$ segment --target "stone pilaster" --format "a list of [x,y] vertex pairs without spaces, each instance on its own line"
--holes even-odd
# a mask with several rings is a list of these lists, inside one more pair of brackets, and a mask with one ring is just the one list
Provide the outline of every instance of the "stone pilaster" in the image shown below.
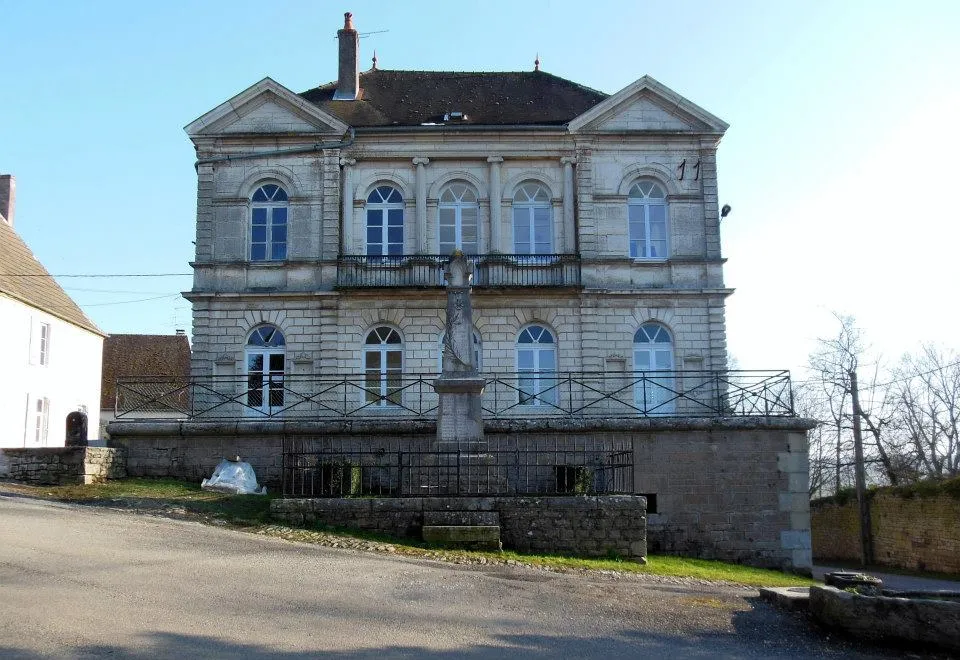
[[427,199],[425,166],[429,164],[429,158],[423,157],[416,157],[412,161],[416,168],[415,189],[416,201],[416,225],[417,253],[424,254],[428,252],[427,243]]
[[562,213],[563,221],[564,243],[563,250],[571,254],[576,252],[576,248],[575,207],[575,202],[573,166],[577,160],[573,157],[563,157],[559,160],[563,166],[563,209]]
[[512,249],[504,250],[502,243],[502,205],[501,166],[504,159],[499,156],[491,156],[486,159],[489,164],[489,189],[490,223],[491,228],[489,251],[512,252]]
[[342,254],[349,255],[354,253],[353,236],[353,205],[352,182],[352,168],[356,163],[356,159],[345,158],[341,158],[339,162],[342,167],[342,192],[341,196],[342,212],[342,225],[341,244]]

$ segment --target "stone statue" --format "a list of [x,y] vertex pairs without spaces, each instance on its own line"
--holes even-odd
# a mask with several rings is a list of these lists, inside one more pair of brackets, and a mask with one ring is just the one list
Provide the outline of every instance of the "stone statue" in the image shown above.
[[476,375],[477,367],[474,363],[472,309],[470,299],[470,286],[473,270],[473,264],[457,249],[445,269],[444,277],[447,283],[447,316],[443,350],[442,371],[444,375],[453,374],[464,376]]

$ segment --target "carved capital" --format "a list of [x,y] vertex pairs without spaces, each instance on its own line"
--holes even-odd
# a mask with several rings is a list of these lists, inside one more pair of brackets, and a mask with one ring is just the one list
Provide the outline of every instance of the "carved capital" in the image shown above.
[[561,164],[567,166],[571,166],[576,164],[576,157],[569,156],[565,156],[560,158]]
[[490,163],[502,163],[504,160],[504,158],[500,156],[491,156],[487,158],[487,162]]
[[418,166],[424,166],[429,165],[430,159],[426,157],[416,157],[412,159],[413,165]]
[[352,166],[356,164],[356,159],[346,158],[340,158],[339,164],[344,167],[348,167]]

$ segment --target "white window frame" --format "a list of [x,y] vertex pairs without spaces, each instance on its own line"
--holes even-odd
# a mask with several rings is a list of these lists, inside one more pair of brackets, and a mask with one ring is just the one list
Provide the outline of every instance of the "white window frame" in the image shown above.
[[[245,379],[244,410],[248,415],[269,415],[274,414],[283,408],[286,394],[284,391],[287,365],[285,336],[278,326],[266,324],[255,327],[249,334],[244,352],[244,375]],[[250,343],[260,331],[271,328],[281,336],[283,346],[274,346],[254,345]],[[251,370],[251,357],[260,356],[263,364],[259,370]],[[271,369],[271,359],[274,355],[282,358],[282,369]],[[250,386],[250,376],[259,376],[262,381],[257,389]],[[261,402],[259,406],[251,404],[250,396],[258,390]]]
[[[654,374],[659,371],[673,372],[675,367],[675,341],[673,335],[665,325],[651,321],[642,324],[634,335],[633,356],[635,375],[639,380],[634,387],[635,405],[649,415],[673,415],[676,409],[674,396],[675,384],[673,375],[660,377]],[[656,341],[662,336],[668,338],[670,342]],[[663,359],[665,353],[668,358],[668,363],[664,364]],[[637,341],[642,336],[645,341]],[[641,371],[644,379],[640,381]],[[647,367],[640,366],[645,362]],[[648,339],[652,333],[653,339]]]
[[[631,186],[628,193],[627,223],[628,245],[628,253],[631,258],[637,261],[666,261],[671,253],[669,207],[667,200],[665,187],[658,181],[651,178],[645,177],[636,180]],[[651,256],[653,240],[651,236],[651,211],[653,207],[663,207],[664,254],[660,256]],[[643,217],[643,236],[634,236],[633,230],[634,222],[630,219],[635,208]],[[647,193],[643,193],[638,186],[642,183],[651,183],[662,196],[658,197],[652,197]],[[634,254],[634,244],[642,244],[638,254]]]
[[[402,379],[405,361],[404,350],[404,337],[398,328],[385,324],[379,324],[364,334],[361,355],[362,362],[361,367],[364,374],[364,389],[367,393],[363,402],[372,407],[381,408],[391,408],[400,406],[403,386]],[[401,366],[392,368],[388,366],[389,353],[399,353]],[[371,354],[378,354],[378,365],[375,370],[367,366],[367,356]],[[368,383],[368,378],[375,373],[377,374],[376,387],[371,387]],[[395,387],[390,384],[390,376],[400,377]],[[367,343],[372,334],[377,337],[379,343]],[[399,342],[388,343],[390,338],[394,335],[399,338]]]
[[[393,185],[383,184],[375,187],[368,196],[364,211],[364,241],[366,248],[366,256],[399,256],[403,254],[405,242],[405,206],[401,191]],[[380,250],[379,254],[371,254],[370,249],[369,235],[370,229],[370,211],[380,211],[382,215]],[[401,217],[401,237],[399,243],[399,252],[390,253],[390,246],[398,243],[389,240],[389,220],[391,211],[400,211]],[[369,201],[375,196],[384,199],[381,189],[388,189],[392,192],[385,197],[391,197],[394,191],[400,198],[400,202],[388,202],[384,201],[374,202]]]
[[[277,182],[266,181],[258,184],[250,198],[250,206],[248,240],[248,258],[251,263],[280,263],[288,260],[290,244],[290,217],[289,194],[281,184]],[[254,241],[254,218],[256,211],[261,209],[265,210],[265,227],[264,258],[254,258],[253,252],[255,243],[260,245],[261,241]],[[283,258],[273,258],[274,244],[282,243],[274,239],[274,216],[277,209],[284,209],[284,216],[285,238],[282,242],[283,246]],[[253,201],[253,197],[267,185],[275,185],[277,189],[267,201]],[[279,192],[283,193],[284,199],[280,201],[275,200]]]
[[[519,255],[523,254],[531,255],[554,254],[555,234],[553,211],[549,189],[540,182],[531,180],[523,182],[516,188],[513,200],[511,217],[513,248],[514,253]],[[548,215],[549,245],[546,252],[538,252],[535,237],[536,227],[535,218],[537,209],[546,210]],[[523,252],[518,248],[517,237],[517,212],[527,215],[529,222],[529,237],[530,252]],[[538,201],[534,199],[541,192],[546,193],[547,201]],[[536,186],[537,190],[531,197],[528,188]]]
[[33,365],[48,366],[50,361],[51,333],[51,324],[34,318],[31,322],[32,326],[31,330],[29,363]]
[[[559,402],[556,374],[558,367],[557,335],[547,326],[541,323],[534,323],[523,327],[517,335],[515,346],[515,360],[518,382],[517,388],[520,406],[557,407]],[[521,368],[521,352],[529,352],[534,360],[531,368]],[[541,362],[546,352],[552,354],[553,368],[544,368]],[[525,332],[536,340],[525,344],[520,341]],[[532,385],[532,390],[528,392],[524,390],[522,384],[525,379],[529,379]],[[552,342],[540,342],[544,332],[550,336]],[[534,338],[533,333],[537,332],[538,336]]]
[[[447,248],[442,247],[441,232],[441,218],[444,210],[452,210],[454,214],[455,248],[469,254],[479,253],[481,244],[481,229],[479,195],[475,187],[466,181],[457,180],[450,182],[444,186],[438,197],[437,224],[437,241],[438,253],[442,255]],[[468,208],[475,210],[476,218],[476,249],[472,251],[463,250],[463,211]],[[472,192],[476,201],[470,202],[463,201],[467,191]],[[466,187],[461,195],[456,195],[453,188],[459,185]],[[457,201],[441,201],[448,192]]]
[[34,440],[34,446],[46,446],[48,441],[50,402],[47,397],[38,397],[35,401],[33,412],[33,416],[35,421],[33,438]]

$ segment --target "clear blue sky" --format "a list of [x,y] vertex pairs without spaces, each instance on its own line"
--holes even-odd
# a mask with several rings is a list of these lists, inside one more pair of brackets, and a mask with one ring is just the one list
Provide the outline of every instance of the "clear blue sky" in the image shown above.
[[[804,363],[815,336],[831,333],[830,310],[855,314],[879,350],[892,358],[928,339],[957,347],[956,265],[960,223],[956,193],[960,89],[960,2],[808,1],[704,2],[389,2],[31,2],[0,0],[4,80],[0,112],[0,171],[18,177],[16,228],[52,273],[188,273],[194,235],[196,181],[192,146],[181,127],[267,75],[296,92],[336,78],[336,31],[349,9],[360,32],[388,31],[361,39],[363,66],[377,48],[381,69],[529,70],[538,51],[545,70],[612,94],[646,73],[732,124],[719,151],[720,199],[735,209],[722,226],[727,283],[737,289],[728,306],[729,349],[743,368],[795,368]],[[190,326],[189,304],[175,294],[191,287],[189,277],[101,279],[61,278],[60,282],[105,332],[169,333]]]

